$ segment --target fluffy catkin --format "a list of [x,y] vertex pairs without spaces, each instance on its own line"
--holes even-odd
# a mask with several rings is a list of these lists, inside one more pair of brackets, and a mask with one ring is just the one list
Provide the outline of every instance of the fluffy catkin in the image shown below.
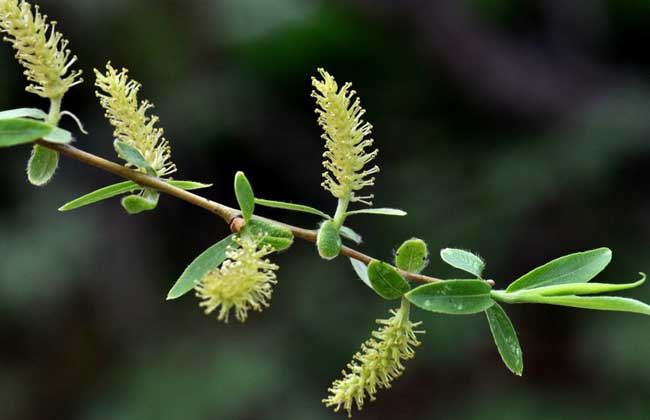
[[249,310],[261,311],[268,306],[276,279],[275,271],[279,268],[264,257],[274,251],[269,245],[259,247],[259,238],[244,238],[238,237],[234,239],[240,247],[236,249],[231,249],[226,253],[227,259],[220,267],[209,271],[195,287],[196,295],[201,299],[200,306],[205,309],[206,315],[218,310],[218,319],[227,323],[232,309],[237,320],[243,323],[247,318]]
[[411,359],[415,356],[414,347],[421,345],[415,334],[423,332],[413,330],[421,323],[412,323],[409,319],[409,303],[403,300],[399,311],[391,310],[391,318],[384,320],[377,320],[380,328],[372,333],[372,337],[361,345],[361,350],[354,355],[353,359],[347,366],[348,370],[342,372],[343,378],[334,381],[329,390],[329,396],[322,401],[329,407],[334,407],[335,412],[341,408],[345,409],[350,417],[354,405],[361,411],[366,397],[373,401],[378,390],[390,388],[392,381],[403,373],[404,369],[402,361]]
[[114,128],[114,136],[119,140],[128,144],[138,150],[158,177],[170,175],[176,171],[176,167],[171,161],[171,150],[168,142],[163,136],[164,132],[162,128],[156,127],[159,119],[155,114],[150,116],[146,113],[154,106],[148,101],[139,102],[138,96],[141,86],[138,82],[129,79],[128,70],[123,69],[119,72],[108,63],[104,74],[95,69],[97,93],[100,102],[106,113],[106,117]]
[[80,77],[83,72],[69,69],[77,61],[77,57],[71,55],[71,51],[67,48],[68,42],[56,29],[56,22],[47,23],[47,16],[40,14],[38,5],[33,7],[26,1],[12,0],[0,0],[0,30],[6,34],[4,40],[11,43],[16,52],[16,58],[25,69],[24,74],[31,83],[25,90],[43,97],[56,100],[61,98],[69,89],[83,81]]
[[378,166],[374,166],[368,169],[363,168],[375,158],[378,152],[376,149],[369,152],[365,150],[373,145],[373,140],[369,138],[372,130],[372,125],[363,121],[364,110],[350,83],[344,84],[340,89],[333,77],[323,69],[319,69],[322,81],[312,77],[312,84],[314,88],[312,95],[316,100],[317,106],[318,122],[324,131],[322,137],[325,141],[324,166],[326,170],[323,174],[324,179],[322,186],[338,199],[360,202],[370,205],[373,195],[359,195],[358,192],[363,188],[374,185],[374,179],[372,175],[379,172]]

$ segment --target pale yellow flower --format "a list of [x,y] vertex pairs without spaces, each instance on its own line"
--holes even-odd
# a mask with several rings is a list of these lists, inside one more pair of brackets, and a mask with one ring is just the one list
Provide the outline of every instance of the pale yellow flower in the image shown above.
[[154,106],[148,101],[139,102],[138,96],[141,86],[138,82],[129,79],[127,68],[119,72],[108,63],[104,75],[95,68],[96,86],[101,90],[96,93],[106,112],[106,116],[114,128],[114,136],[119,140],[137,149],[159,178],[176,172],[176,167],[171,161],[171,150],[168,142],[163,136],[164,132],[162,128],[156,127],[159,119],[155,114],[150,116],[146,113]]
[[263,258],[274,251],[269,245],[259,247],[258,240],[251,238],[242,238],[238,237],[234,239],[241,248],[232,249],[227,252],[227,260],[218,268],[213,269],[204,276],[201,282],[195,286],[196,295],[202,300],[199,305],[205,309],[206,315],[218,310],[218,319],[227,323],[231,309],[239,322],[245,322],[249,310],[261,311],[269,305],[274,285],[277,281],[275,272],[280,267]]
[[40,14],[38,6],[34,6],[34,11],[28,2],[16,0],[0,0],[0,30],[8,35],[3,40],[10,42],[16,51],[16,57],[25,70],[24,74],[31,83],[26,90],[42,97],[57,100],[61,98],[70,88],[82,82],[81,76],[82,72],[69,69],[77,60],[77,56],[71,56],[71,51],[67,48],[68,42],[56,29],[56,22],[47,23],[47,16]]
[[351,83],[344,84],[340,89],[332,76],[323,69],[319,69],[322,81],[312,77],[312,83],[315,89],[312,94],[319,107],[316,111],[318,115],[318,122],[324,131],[322,137],[325,141],[326,150],[323,165],[326,170],[323,174],[324,180],[322,186],[338,199],[360,202],[370,205],[373,195],[358,195],[359,190],[374,185],[374,174],[380,171],[377,165],[367,169],[363,168],[375,158],[378,152],[376,149],[369,152],[365,150],[373,145],[373,140],[369,138],[373,126],[362,119],[365,112],[355,91],[351,89]]
[[391,310],[391,317],[386,320],[376,320],[381,326],[379,330],[373,332],[372,337],[361,346],[361,351],[355,354],[352,361],[347,365],[348,371],[342,371],[343,378],[334,381],[329,391],[329,396],[322,401],[329,407],[333,407],[336,412],[342,407],[347,411],[350,417],[354,405],[361,411],[366,397],[373,401],[378,390],[390,388],[392,381],[403,373],[404,369],[402,361],[411,359],[415,356],[414,347],[421,345],[415,334],[424,332],[413,330],[422,323],[412,323],[409,319],[409,303],[403,299],[402,305],[398,311]]

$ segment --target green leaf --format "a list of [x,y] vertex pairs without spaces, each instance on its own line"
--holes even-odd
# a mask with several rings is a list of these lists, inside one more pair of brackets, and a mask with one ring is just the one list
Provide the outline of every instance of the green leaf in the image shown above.
[[522,302],[544,304],[563,306],[585,309],[608,311],[618,311],[636,313],[650,315],[650,305],[641,302],[633,299],[618,297],[603,296],[591,297],[569,296],[539,296],[531,295],[522,298]]
[[579,295],[587,295],[621,291],[638,287],[645,283],[646,277],[645,273],[639,273],[642,277],[639,281],[631,283],[621,284],[591,283],[575,283],[544,287],[518,292],[522,294],[535,294],[543,296]]
[[22,144],[26,144],[41,139],[51,133],[55,128],[47,124],[30,119],[17,118],[15,119],[0,120],[0,147],[8,147]]
[[537,288],[541,287],[572,283],[585,283],[590,281],[608,265],[612,257],[611,251],[607,248],[601,248],[572,254],[561,257],[535,269],[521,277],[510,285],[505,292],[514,292],[519,290]]
[[[127,181],[111,185],[97,190],[69,202],[58,209],[62,212],[69,211],[76,209],[127,193],[141,190],[144,188],[132,181]],[[187,190],[191,190],[207,188],[213,185],[209,184],[205,184],[191,181],[185,181],[165,180],[165,182],[182,189]]]
[[246,223],[244,227],[240,230],[242,235],[250,235],[254,237],[263,236],[259,242],[260,246],[269,245],[277,252],[288,249],[293,243],[294,237],[293,233],[288,229],[275,223],[271,223],[264,220],[252,219]]
[[51,180],[55,173],[58,167],[59,157],[58,153],[45,147],[38,145],[34,145],[31,157],[28,162],[27,173],[29,182],[36,186],[43,186]]
[[394,267],[384,262],[373,260],[368,266],[367,274],[373,289],[378,295],[388,300],[397,299],[401,297],[411,289],[408,283],[397,271]]
[[362,243],[363,240],[361,235],[360,235],[356,232],[350,228],[342,225],[339,232],[341,237],[348,239],[354,242],[358,245]]
[[194,190],[209,188],[213,186],[213,184],[207,184],[193,181],[173,180],[162,180],[169,184],[178,188],[189,191]]
[[491,288],[485,281],[471,279],[473,280],[450,280],[434,283],[427,284],[414,289],[405,295],[408,300],[415,305],[425,310],[433,312],[458,315],[465,314],[472,314],[484,311],[496,303],[490,297]]
[[159,195],[158,193],[152,190],[145,190],[143,195],[132,195],[125,197],[121,200],[121,204],[124,209],[131,215],[136,215],[146,211],[150,211],[156,208],[158,203]]
[[362,214],[384,215],[389,216],[406,216],[407,212],[399,209],[387,208],[374,208],[370,209],[364,209],[346,212],[346,216],[350,216]]
[[196,284],[201,281],[204,276],[211,270],[219,266],[226,258],[226,253],[229,247],[232,248],[238,247],[237,243],[233,241],[234,235],[230,235],[212,246],[206,250],[200,255],[187,267],[171,289],[167,296],[167,300],[177,299],[193,289]]
[[43,120],[47,118],[48,114],[40,109],[30,108],[19,108],[17,109],[8,110],[0,112],[0,120],[3,120],[19,118],[31,118],[39,120]]
[[333,221],[327,220],[320,227],[317,238],[317,246],[319,254],[322,259],[331,260],[337,257],[341,250],[342,244],[338,229]]
[[503,361],[508,368],[516,375],[521,376],[523,372],[523,357],[522,352],[516,332],[511,321],[501,306],[496,303],[485,311],[488,321],[495,343]]
[[482,278],[482,274],[485,267],[485,263],[482,258],[468,251],[450,248],[441,249],[440,255],[443,261],[452,266],[459,269],[474,275],[478,278]]
[[71,201],[59,208],[60,212],[70,211],[76,209],[108,199],[122,194],[132,192],[143,188],[132,181],[126,181],[120,183],[111,185],[97,190]]
[[349,259],[357,276],[370,288],[374,290],[370,282],[368,274],[368,266],[362,262],[352,258]]
[[408,272],[419,273],[428,265],[428,249],[426,244],[422,239],[414,238],[404,242],[397,251],[395,259],[396,265],[399,268]]
[[139,150],[127,143],[115,139],[114,143],[114,147],[119,156],[130,164],[135,166],[146,171],[147,174],[154,176],[158,175],[157,174],[146,160]]
[[316,215],[324,218],[325,219],[331,219],[331,217],[325,213],[319,210],[309,206],[291,203],[286,202],[261,199],[256,198],[255,203],[262,206],[287,210],[306,213]]
[[245,222],[248,222],[251,218],[254,212],[255,202],[254,192],[250,183],[243,172],[240,171],[236,173],[234,184],[235,194]]
[[68,144],[72,142],[73,138],[72,133],[66,130],[57,127],[56,126],[52,132],[43,137],[43,139],[51,143],[64,144]]

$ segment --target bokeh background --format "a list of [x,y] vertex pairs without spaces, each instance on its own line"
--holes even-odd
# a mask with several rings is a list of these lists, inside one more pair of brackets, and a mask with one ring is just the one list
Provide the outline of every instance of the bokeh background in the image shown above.
[[[489,0],[440,1],[332,0],[39,0],[46,13],[57,20],[79,58],[88,82],[70,92],[65,105],[83,120],[92,135],[79,137],[78,146],[112,159],[111,132],[94,97],[92,69],[111,60],[144,84],[143,95],[155,102],[173,149],[179,178],[215,182],[208,196],[233,206],[232,180],[235,170],[246,171],[259,196],[301,202],[332,211],[335,201],[320,188],[322,143],[310,96],[310,77],[323,65],[341,81],[353,81],[374,126],[382,172],[375,187],[376,205],[406,208],[408,218],[367,217],[351,220],[351,226],[365,235],[363,251],[388,260],[400,242],[417,234],[432,247],[430,275],[459,276],[440,262],[436,250],[449,245],[474,250],[488,260],[488,274],[502,287],[530,269],[562,254],[604,246],[613,248],[614,260],[601,279],[613,282],[637,280],[637,271],[650,270],[650,187],[647,170],[650,163],[650,2],[602,0],[589,2]],[[157,211],[135,217],[126,216],[116,200],[66,214],[56,212],[59,205],[81,194],[117,181],[116,177],[65,159],[53,183],[40,191],[28,185],[23,174],[29,147],[1,151],[0,205],[0,419],[75,419],[94,420],[227,419],[312,420],[343,418],[320,404],[331,382],[392,305],[376,297],[355,276],[345,258],[324,264],[310,244],[302,243],[276,258],[282,269],[270,308],[241,324],[224,325],[201,313],[193,296],[166,303],[166,292],[190,260],[227,233],[226,225],[206,212],[164,196]],[[415,360],[408,363],[406,374],[355,419],[650,419],[650,325],[645,317],[538,306],[507,307],[518,329],[525,356],[525,376],[515,378],[501,363],[483,316],[454,317],[415,312],[427,331]],[[24,81],[8,44],[0,48],[0,109],[47,105],[23,91]],[[263,215],[279,217],[308,228],[318,225],[314,217],[259,210]],[[650,300],[650,287],[622,294]]]

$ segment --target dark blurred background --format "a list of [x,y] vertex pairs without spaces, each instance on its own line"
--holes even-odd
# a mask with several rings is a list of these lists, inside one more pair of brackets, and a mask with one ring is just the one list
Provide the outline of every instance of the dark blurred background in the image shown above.
[[[449,245],[474,250],[487,259],[489,276],[501,287],[532,268],[562,254],[604,246],[613,248],[614,260],[601,279],[613,282],[637,280],[637,272],[650,270],[650,187],[647,170],[650,159],[650,2],[642,0],[589,2],[488,0],[403,1],[257,0],[39,0],[46,14],[59,21],[86,74],[86,83],[69,94],[65,105],[83,120],[92,135],[79,137],[77,146],[113,159],[111,131],[94,97],[92,69],[110,60],[144,84],[143,96],[155,102],[179,169],[178,178],[215,182],[207,196],[233,206],[232,181],[235,170],[245,170],[260,197],[297,201],[332,211],[336,202],[320,188],[322,143],[310,96],[310,77],[323,65],[341,82],[353,80],[372,121],[382,170],[375,189],[376,205],[402,207],[410,212],[407,218],[366,217],[351,220],[351,226],[365,235],[362,251],[387,259],[402,241],[417,234],[428,242],[432,251],[431,275],[459,276],[440,262],[436,250]],[[33,189],[24,179],[29,147],[1,151],[4,181],[0,185],[0,418],[9,420],[54,419],[237,419],[341,419],[320,403],[328,387],[393,304],[380,300],[357,279],[345,259],[322,263],[310,244],[302,243],[276,258],[282,269],[270,308],[242,323],[223,324],[202,314],[193,295],[166,303],[166,292],[193,257],[228,233],[225,224],[206,212],[165,196],[156,212],[135,217],[126,216],[116,200],[62,215],[56,208],[68,200],[118,179],[65,158],[55,180],[44,190]],[[406,374],[355,419],[650,419],[650,323],[642,316],[534,306],[507,307],[519,332],[525,358],[525,377],[515,377],[502,365],[483,316],[453,317],[414,312],[428,330],[415,360],[408,362]],[[25,83],[8,44],[0,48],[0,109],[48,105],[22,90]],[[259,210],[309,228],[318,225],[313,217]],[[624,294],[650,301],[650,287]]]

